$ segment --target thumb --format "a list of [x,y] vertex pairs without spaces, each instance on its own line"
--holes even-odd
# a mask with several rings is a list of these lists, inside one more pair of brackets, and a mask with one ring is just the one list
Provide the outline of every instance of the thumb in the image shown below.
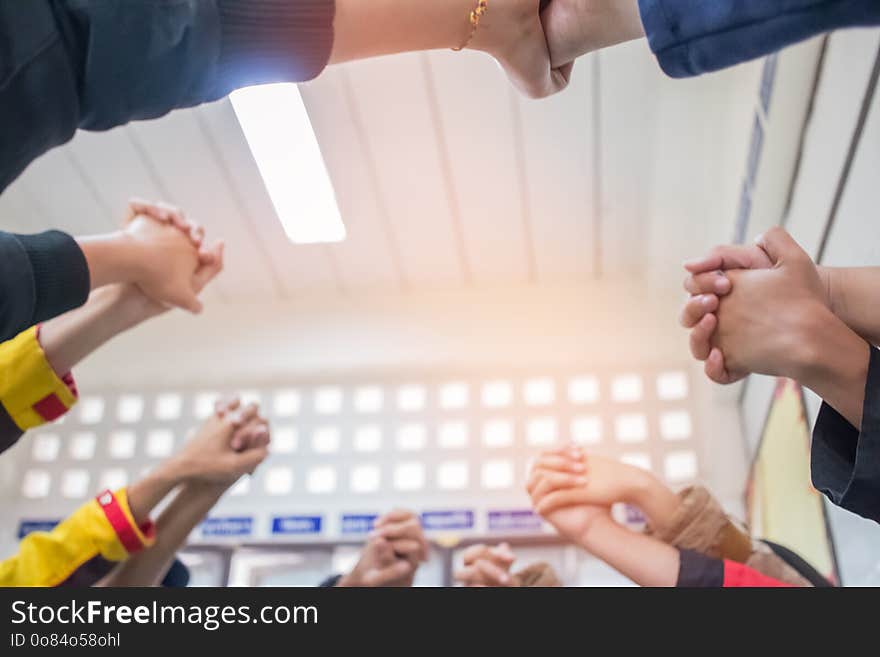
[[202,312],[203,308],[203,304],[198,298],[194,291],[186,291],[188,292],[180,297],[180,306],[186,310],[194,314],[198,314]]
[[265,460],[268,455],[268,450],[264,447],[250,449],[236,454],[235,453],[236,471],[239,472],[252,474],[259,465]]
[[799,256],[805,253],[789,233],[780,227],[773,227],[762,235],[757,238],[756,242],[767,254],[774,265],[781,264],[784,260]]

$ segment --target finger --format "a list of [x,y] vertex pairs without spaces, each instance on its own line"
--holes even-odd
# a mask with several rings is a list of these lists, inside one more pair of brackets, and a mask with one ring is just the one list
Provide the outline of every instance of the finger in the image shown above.
[[389,540],[403,538],[416,538],[421,536],[422,532],[421,526],[418,520],[413,517],[405,521],[386,524],[373,530],[374,535],[382,537]]
[[512,564],[515,560],[515,556],[509,549],[505,550],[501,550],[497,548],[490,548],[485,560],[495,564],[506,571]]
[[515,555],[510,546],[507,542],[503,542],[493,548],[492,547],[492,552],[497,555],[503,558],[510,558],[511,562],[515,560]]
[[204,262],[200,252],[200,264],[193,277],[193,286],[196,291],[200,292],[223,270],[224,264],[224,246],[221,241],[211,249],[209,257],[211,262]]
[[689,335],[689,345],[692,355],[696,360],[705,361],[708,357],[712,348],[711,341],[717,326],[717,316],[714,314],[706,314],[691,331]]
[[587,485],[588,481],[586,477],[560,473],[549,473],[541,477],[529,494],[534,498],[539,499],[556,490],[578,487],[583,487]]
[[573,459],[567,456],[563,456],[556,454],[544,454],[537,459],[533,465],[533,469],[557,470],[577,474],[581,474],[585,473],[587,469],[586,465],[582,459]]
[[188,232],[188,223],[184,212],[178,206],[165,202],[161,201],[156,203],[154,207],[156,212],[164,214],[171,223],[177,228],[185,232]]
[[236,397],[234,397],[227,399],[219,399],[214,402],[215,413],[222,417],[227,413],[238,409],[240,405],[240,398]]
[[421,541],[414,539],[404,538],[390,541],[393,551],[396,556],[410,559],[421,560],[424,556],[424,547]]
[[806,254],[800,246],[789,233],[780,227],[774,226],[756,239],[756,243],[769,257],[773,264],[777,264],[782,262],[786,258],[798,257]]
[[402,522],[416,517],[412,510],[396,509],[385,514],[376,520],[374,524],[374,528],[380,527],[386,524]]
[[692,274],[685,278],[683,285],[685,290],[691,295],[706,294],[724,295],[730,292],[732,286],[730,280],[723,270],[712,270],[714,271],[695,274]]
[[507,571],[490,561],[484,559],[476,562],[474,566],[481,575],[482,582],[491,586],[507,586],[510,582],[510,576]]
[[722,352],[718,347],[713,348],[706,361],[704,368],[705,373],[710,380],[723,385],[731,384],[743,378],[747,374],[729,371],[726,367],[725,360]]
[[231,449],[238,451],[251,448],[268,446],[269,440],[269,434],[268,427],[265,423],[258,419],[256,422],[248,424],[236,431],[230,442]]
[[242,474],[252,474],[256,469],[268,456],[268,450],[265,448],[256,448],[233,454],[235,461],[235,472]]
[[467,548],[462,554],[464,565],[470,565],[482,558],[484,558],[490,553],[490,546],[483,544],[477,544]]
[[379,569],[372,569],[365,575],[363,580],[366,587],[377,587],[384,586],[409,576],[413,573],[414,569],[413,565],[409,562],[405,560],[399,560],[386,567]]
[[188,233],[191,241],[197,246],[201,246],[205,235],[205,228],[199,223],[192,221],[188,222]]
[[692,274],[696,274],[718,270],[745,268],[753,268],[754,258],[756,254],[754,247],[746,245],[721,245],[715,247],[705,256],[684,263],[684,268]]
[[694,328],[706,314],[713,313],[717,310],[719,303],[718,297],[713,294],[699,294],[688,299],[683,308],[679,320],[681,325],[685,328]]
[[589,493],[583,488],[572,488],[552,492],[535,503],[534,509],[537,514],[543,516],[550,514],[559,509],[574,506],[580,506],[589,504]]
[[124,223],[129,223],[138,216],[146,216],[160,222],[165,223],[170,220],[170,213],[166,210],[149,201],[139,198],[132,198],[129,200],[126,218]]
[[486,586],[481,583],[481,574],[474,565],[467,565],[467,566],[457,569],[454,574],[454,580],[467,587]]
[[233,427],[237,428],[241,427],[250,422],[258,415],[258,407],[255,403],[251,403],[242,408],[238,408],[234,413],[229,413],[226,418]]

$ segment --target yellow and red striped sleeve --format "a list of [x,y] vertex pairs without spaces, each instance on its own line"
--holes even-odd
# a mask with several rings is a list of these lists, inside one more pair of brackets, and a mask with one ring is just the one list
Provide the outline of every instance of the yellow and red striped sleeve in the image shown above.
[[66,413],[77,401],[78,395],[73,377],[70,373],[60,376],[52,368],[39,341],[39,325],[24,331],[14,338],[0,344],[0,401],[9,416],[20,429],[24,431],[54,420]]
[[50,532],[35,532],[22,539],[17,555],[0,562],[0,586],[57,586],[62,585],[89,586],[95,583],[110,571],[116,563],[126,560],[129,556],[153,544],[155,531],[151,522],[139,527],[134,521],[128,503],[125,488],[114,493],[108,490],[101,493],[80,508]]

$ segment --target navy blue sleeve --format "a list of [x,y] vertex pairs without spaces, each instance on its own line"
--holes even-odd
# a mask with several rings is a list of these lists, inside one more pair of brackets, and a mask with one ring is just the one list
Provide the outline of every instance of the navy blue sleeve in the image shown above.
[[872,347],[863,404],[862,427],[857,429],[831,407],[823,403],[813,431],[811,466],[813,484],[835,504],[866,518],[880,522],[880,351]]
[[6,187],[40,154],[71,139],[77,129],[104,130],[135,120],[155,118],[177,108],[188,107],[215,100],[245,85],[270,82],[299,82],[316,76],[329,60],[333,39],[334,0],[51,0],[0,0],[0,124],[15,128],[0,131],[0,192]]
[[693,76],[731,66],[775,52],[787,46],[838,28],[880,25],[880,3],[876,0],[639,0],[641,16],[650,46],[665,73],[676,78]]
[[721,559],[713,558],[693,550],[679,549],[680,563],[676,587],[687,588],[719,588],[724,586],[724,563]]
[[50,231],[35,235],[22,235],[0,232],[0,341],[8,340],[29,327],[80,306],[87,300],[90,288],[90,275],[85,257],[75,240],[68,235],[59,231]]

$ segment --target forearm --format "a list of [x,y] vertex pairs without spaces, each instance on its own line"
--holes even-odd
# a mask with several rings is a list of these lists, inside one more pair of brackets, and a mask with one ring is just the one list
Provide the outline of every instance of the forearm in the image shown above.
[[140,525],[148,521],[153,510],[173,489],[189,480],[184,468],[180,466],[174,458],[159,465],[142,479],[127,488],[129,507],[136,523]]
[[880,344],[880,313],[876,312],[876,304],[880,287],[880,267],[835,268],[834,267],[820,268],[826,282],[828,296],[832,311],[848,326],[855,332],[874,345]]
[[156,307],[134,288],[125,286],[109,286],[93,292],[86,305],[42,324],[40,332],[40,342],[48,361],[56,373],[63,374],[69,371],[87,356],[114,337],[156,314]]
[[802,365],[793,373],[800,383],[812,390],[856,428],[861,427],[866,382],[870,358],[870,345],[831,313],[814,321],[810,330],[810,344],[806,347]]
[[102,586],[158,586],[177,554],[184,545],[191,532],[207,515],[226,491],[226,486],[211,485],[187,484],[183,486],[174,499],[161,514],[156,522],[156,541],[150,548],[139,553],[120,565],[101,582]]
[[600,516],[593,521],[581,542],[583,548],[641,586],[654,587],[673,587],[677,584],[680,565],[680,555],[677,549],[656,539],[629,530],[619,525],[608,516]]
[[646,517],[652,527],[658,531],[663,531],[673,523],[677,511],[680,505],[680,500],[677,494],[652,474],[645,472],[639,483],[633,487],[630,498],[628,502],[638,507]]
[[[336,15],[334,23],[334,43],[329,63],[336,63],[396,53],[458,47],[464,43],[470,31],[467,16],[476,6],[476,0],[434,0],[430,2],[418,0],[336,0]],[[487,29],[491,21],[491,6],[480,29]]]

